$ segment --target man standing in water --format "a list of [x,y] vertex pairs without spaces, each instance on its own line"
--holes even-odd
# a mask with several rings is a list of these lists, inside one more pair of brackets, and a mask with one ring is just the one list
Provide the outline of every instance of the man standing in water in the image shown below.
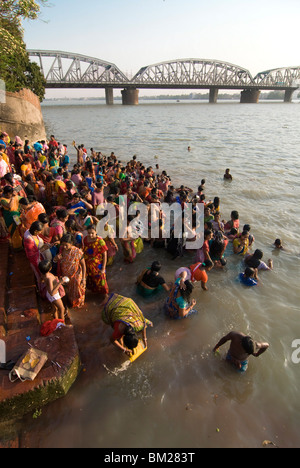
[[222,338],[219,342],[215,347],[213,351],[215,353],[219,351],[219,348],[229,341],[231,341],[230,349],[227,354],[226,360],[231,363],[242,373],[246,372],[248,368],[248,361],[250,356],[258,357],[266,351],[269,347],[269,343],[259,343],[254,341],[251,337],[239,332],[230,332],[229,334]]

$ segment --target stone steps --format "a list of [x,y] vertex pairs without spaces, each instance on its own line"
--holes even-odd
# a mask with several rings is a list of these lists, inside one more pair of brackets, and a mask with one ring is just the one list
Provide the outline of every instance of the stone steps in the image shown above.
[[[24,382],[18,381],[12,384],[9,379],[9,372],[0,370],[0,423],[17,420],[29,413],[39,409],[53,401],[66,395],[80,372],[80,361],[79,352],[73,328],[72,326],[61,328],[48,337],[40,337],[41,315],[44,321],[49,318],[39,306],[35,282],[34,274],[24,252],[11,254],[9,244],[0,244],[0,337],[6,344],[6,360],[17,361],[28,348],[28,342],[34,347],[48,353],[48,361],[33,382]],[[0,426],[0,448],[3,436]],[[52,362],[57,362],[59,366],[53,364]],[[44,308],[47,312],[47,304]]]

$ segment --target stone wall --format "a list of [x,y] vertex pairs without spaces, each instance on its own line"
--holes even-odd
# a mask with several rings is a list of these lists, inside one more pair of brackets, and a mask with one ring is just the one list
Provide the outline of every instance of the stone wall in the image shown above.
[[30,142],[34,142],[38,140],[46,139],[46,133],[39,98],[31,91],[27,89],[24,89],[19,92],[15,93],[6,92],[6,96],[5,103],[0,104],[0,131],[4,131],[8,133],[12,140],[18,135],[23,141],[27,138]]

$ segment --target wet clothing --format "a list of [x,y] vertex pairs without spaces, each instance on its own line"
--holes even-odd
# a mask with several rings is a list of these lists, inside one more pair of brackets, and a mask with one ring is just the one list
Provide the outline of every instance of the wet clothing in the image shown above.
[[[188,303],[187,303],[182,296],[177,297],[180,287],[180,279],[178,279],[175,283],[175,284],[171,292],[169,297],[166,301],[164,308],[166,316],[172,319],[178,320],[182,318],[179,314],[179,309],[185,309],[188,307]],[[191,315],[197,313],[197,311],[196,310],[192,310],[183,318],[186,318]]]
[[244,285],[250,287],[256,286],[258,283],[258,281],[253,278],[246,277],[244,273],[241,273],[239,276],[240,282]]
[[241,366],[240,370],[233,361],[232,358],[230,351],[228,351],[226,358],[227,361],[233,364],[234,367],[241,373],[245,373],[247,371],[248,367],[248,361],[242,361],[240,362]]
[[131,327],[137,333],[142,332],[147,325],[152,326],[151,322],[145,318],[142,312],[132,299],[121,296],[117,294],[111,294],[103,310],[102,314],[102,318],[105,323],[115,329],[115,323],[120,322],[126,325]]

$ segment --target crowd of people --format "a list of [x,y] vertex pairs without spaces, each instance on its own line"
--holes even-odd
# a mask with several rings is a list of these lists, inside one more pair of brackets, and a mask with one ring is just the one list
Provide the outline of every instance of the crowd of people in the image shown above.
[[[67,145],[58,142],[53,134],[48,141],[29,142],[16,137],[13,142],[5,132],[0,137],[0,164],[1,194],[0,241],[10,240],[13,251],[24,250],[34,272],[40,297],[52,303],[55,321],[64,324],[70,308],[83,308],[87,289],[100,295],[103,321],[113,327],[112,343],[129,356],[139,343],[137,333],[142,332],[144,345],[147,346],[146,327],[151,325],[133,299],[110,293],[108,272],[120,248],[126,264],[133,263],[147,242],[150,249],[166,249],[172,259],[183,255],[188,243],[197,237],[197,205],[202,204],[204,211],[204,245],[195,251],[194,265],[181,267],[175,274],[174,284],[168,284],[160,273],[162,265],[157,261],[149,264],[135,280],[137,284],[137,292],[144,297],[150,297],[162,290],[168,294],[164,307],[166,316],[173,320],[187,318],[196,312],[196,302],[192,297],[195,286],[198,281],[204,291],[208,290],[209,273],[213,268],[224,269],[227,262],[225,253],[228,245],[232,241],[234,254],[244,259],[245,269],[239,278],[243,286],[250,287],[258,285],[259,271],[273,269],[272,261],[263,262],[263,251],[256,249],[252,255],[249,250],[255,241],[248,224],[241,228],[238,210],[232,211],[230,220],[221,220],[220,199],[206,200],[204,178],[196,191],[184,186],[174,187],[167,171],[145,166],[135,156],[126,164],[119,160],[113,152],[108,157],[92,148],[88,152],[84,145],[73,145],[77,153],[76,164],[71,163]],[[229,340],[233,341],[227,358],[240,370],[245,370],[249,355],[259,355],[268,348],[268,344],[259,344],[240,333],[225,337],[214,350]],[[183,222],[183,232],[189,231],[189,235],[177,238],[173,230],[167,239],[164,234],[164,215],[160,207],[162,203],[179,204],[183,213],[188,203],[193,207],[193,220],[188,226]],[[120,209],[125,203],[129,206],[139,203],[146,207],[149,213],[147,226],[140,220],[140,210],[133,216],[128,216],[126,228],[120,239],[119,225]],[[155,238],[151,237],[149,229],[153,220],[153,210],[159,227],[158,234]],[[107,202],[114,207],[116,215],[113,220],[102,210]],[[98,225],[105,218],[104,235],[100,237]],[[224,180],[233,181],[229,168],[224,173]],[[282,248],[281,241],[277,239],[274,247]]]

